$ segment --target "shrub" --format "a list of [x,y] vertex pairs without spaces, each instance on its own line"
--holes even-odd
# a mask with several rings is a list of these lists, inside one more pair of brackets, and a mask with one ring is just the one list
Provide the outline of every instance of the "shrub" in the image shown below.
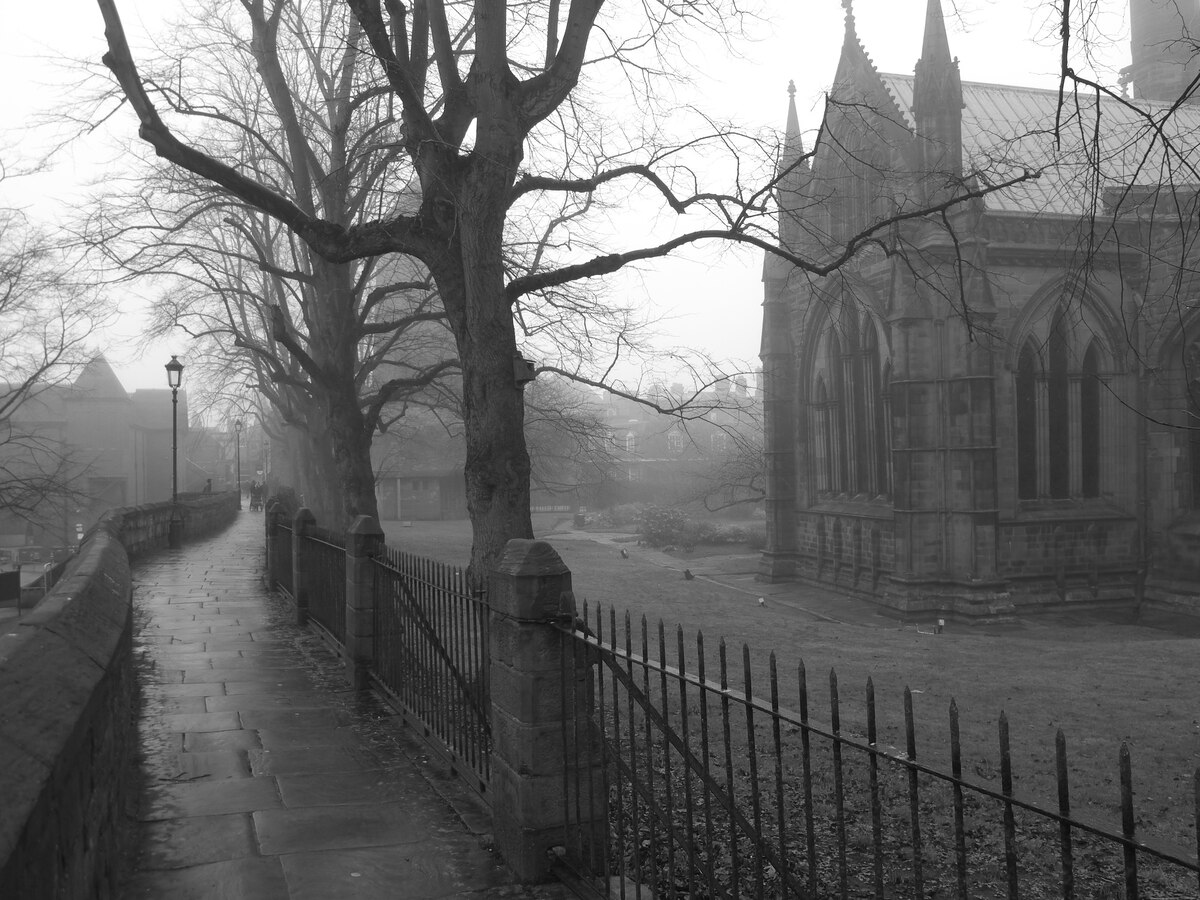
[[616,528],[641,523],[641,515],[644,509],[641,505],[633,504],[620,504],[605,511],[604,515],[609,523]]
[[655,547],[671,544],[678,544],[683,542],[685,528],[688,523],[686,518],[681,511],[667,507],[649,506],[641,510],[639,520],[639,529],[642,539],[648,544]]

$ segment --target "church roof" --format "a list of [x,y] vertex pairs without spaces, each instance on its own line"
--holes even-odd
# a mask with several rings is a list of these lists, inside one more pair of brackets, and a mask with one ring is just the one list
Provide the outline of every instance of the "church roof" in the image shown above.
[[[1060,93],[1056,90],[963,81],[962,126],[964,172],[982,171],[1000,180],[1019,175],[1023,169],[1045,169],[1042,177],[987,196],[987,209],[1004,212],[1079,215],[1089,210],[1095,191],[1095,165],[1102,175],[1100,189],[1153,188],[1164,183],[1200,185],[1200,108],[1186,105],[1173,110],[1169,104],[1101,98],[1101,119],[1097,126],[1096,97],[1067,94],[1060,110]],[[879,74],[909,127],[913,129],[913,75]],[[1055,146],[1055,116],[1060,116],[1061,146]],[[1157,123],[1172,149],[1166,150],[1152,123]]]
[[93,358],[84,368],[72,386],[75,398],[98,399],[113,399],[128,400],[128,394],[104,355],[100,354]]

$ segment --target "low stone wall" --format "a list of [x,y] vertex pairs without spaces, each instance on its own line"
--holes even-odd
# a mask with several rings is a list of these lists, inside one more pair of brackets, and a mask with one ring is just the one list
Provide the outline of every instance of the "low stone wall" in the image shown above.
[[[171,503],[116,510],[106,515],[86,539],[81,550],[60,581],[35,610],[19,620],[8,619],[0,632],[0,833],[0,898],[106,899],[115,895],[121,874],[128,806],[135,798],[131,764],[135,747],[134,704],[136,681],[133,663],[130,556],[166,545]],[[237,496],[231,493],[181,501],[186,522],[185,540],[224,526],[236,516]]]

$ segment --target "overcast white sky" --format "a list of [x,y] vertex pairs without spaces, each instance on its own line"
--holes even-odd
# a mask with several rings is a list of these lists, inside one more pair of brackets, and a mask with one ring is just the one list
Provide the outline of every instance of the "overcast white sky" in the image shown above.
[[[761,29],[761,39],[741,47],[742,59],[697,59],[696,103],[718,117],[736,117],[749,126],[783,128],[789,80],[794,80],[803,128],[812,129],[818,124],[822,94],[832,79],[844,32],[844,12],[840,0],[762,0],[773,22]],[[93,0],[71,0],[50,4],[28,4],[7,0],[0,30],[0,117],[5,145],[35,152],[45,137],[20,130],[22,124],[65,103],[74,77],[63,61],[80,57],[98,60],[104,51],[101,16]],[[701,347],[718,358],[755,361],[761,321],[761,254],[703,248],[688,250],[679,260],[663,263],[644,281],[657,309],[668,315],[671,343]],[[1046,31],[1047,4],[1042,0],[944,0],[952,53],[959,57],[963,80],[1055,87],[1058,47],[1032,38]],[[121,164],[116,142],[133,140],[137,124],[132,114],[122,110],[92,138],[61,154],[50,174],[26,181],[0,198],[23,205],[33,217],[51,221],[62,206],[79,202],[85,183]],[[857,0],[854,5],[858,34],[881,71],[911,73],[920,51],[926,0]],[[128,389],[164,386],[163,365],[171,353],[187,353],[183,340],[147,347],[136,336],[143,298],[123,293],[112,298],[127,315],[121,330],[104,349]],[[132,43],[161,26],[162,18],[183,5],[177,0],[121,0],[120,7]],[[1110,11],[1108,30],[1116,42],[1109,55],[1117,67],[1128,62],[1124,1],[1101,0]]]

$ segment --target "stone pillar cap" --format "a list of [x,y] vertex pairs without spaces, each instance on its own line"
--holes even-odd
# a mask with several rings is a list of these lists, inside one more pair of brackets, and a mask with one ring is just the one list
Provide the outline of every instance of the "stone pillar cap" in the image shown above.
[[545,577],[570,573],[569,569],[552,546],[547,541],[526,539],[510,539],[497,565],[497,571],[504,574],[525,577]]

